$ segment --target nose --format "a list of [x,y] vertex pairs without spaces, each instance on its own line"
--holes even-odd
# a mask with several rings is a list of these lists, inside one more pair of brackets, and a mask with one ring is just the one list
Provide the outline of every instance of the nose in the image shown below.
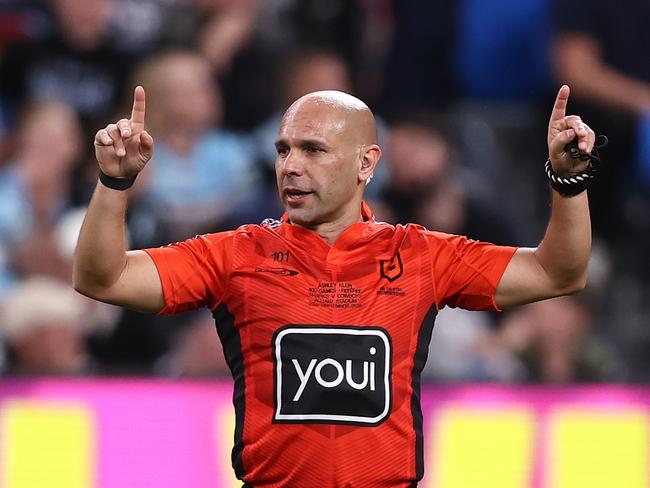
[[280,168],[283,175],[288,175],[299,176],[303,174],[304,170],[304,163],[298,152],[294,150],[290,150],[285,157],[279,160]]

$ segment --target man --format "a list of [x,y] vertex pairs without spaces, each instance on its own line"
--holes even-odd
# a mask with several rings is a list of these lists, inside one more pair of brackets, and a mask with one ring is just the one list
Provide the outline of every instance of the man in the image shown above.
[[[204,235],[162,248],[125,252],[124,221],[129,187],[153,154],[153,138],[144,130],[145,94],[142,87],[135,88],[132,116],[97,132],[95,144],[101,175],[78,240],[73,281],[77,290],[96,299],[149,312],[174,313],[206,305],[213,310],[226,358],[235,380],[234,401],[237,420],[232,462],[237,475],[246,485],[318,487],[414,486],[423,476],[422,414],[419,403],[420,379],[436,312],[446,305],[475,309],[495,309],[571,293],[584,288],[590,248],[590,224],[586,192],[568,198],[553,190],[553,211],[545,238],[535,250],[502,247],[426,230],[416,225],[396,226],[375,222],[361,198],[380,158],[373,115],[362,101],[337,91],[314,92],[295,101],[283,116],[276,144],[276,171],[279,194],[286,211],[282,220],[244,226],[234,231]],[[583,169],[585,161],[569,158],[564,146],[577,137],[580,151],[591,152],[595,134],[576,116],[565,116],[569,87],[561,87],[549,123],[548,140],[550,160],[555,173],[562,175]]]

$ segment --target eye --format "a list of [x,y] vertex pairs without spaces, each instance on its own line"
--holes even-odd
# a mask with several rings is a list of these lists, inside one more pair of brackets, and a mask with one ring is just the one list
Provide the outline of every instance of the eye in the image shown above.
[[277,155],[283,157],[287,155],[289,151],[288,147],[283,145],[278,145],[280,146],[276,146]]
[[324,150],[320,147],[312,145],[309,145],[305,147],[305,150],[309,153],[317,153],[324,152]]

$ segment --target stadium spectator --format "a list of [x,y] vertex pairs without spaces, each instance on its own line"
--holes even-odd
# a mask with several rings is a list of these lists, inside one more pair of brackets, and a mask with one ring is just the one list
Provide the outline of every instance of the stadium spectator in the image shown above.
[[628,373],[618,352],[609,341],[594,333],[594,304],[581,295],[577,297],[563,297],[527,305],[506,315],[497,332],[496,338],[490,341],[491,350],[516,356],[521,363],[525,372],[521,379],[528,381],[555,384],[566,384],[580,382],[618,382],[625,379]]
[[85,342],[87,333],[91,331],[91,323],[87,313],[88,301],[73,291],[68,283],[42,276],[33,276],[21,282],[6,299],[0,319],[0,332],[7,340],[10,346],[10,353],[9,373],[16,375],[81,375],[91,372],[91,363]]
[[480,382],[484,381],[503,382],[518,382],[528,380],[530,376],[526,365],[508,347],[503,347],[494,329],[493,320],[487,312],[469,312],[463,309],[447,307],[440,311],[436,319],[436,324],[432,335],[427,362],[423,371],[423,379],[446,382]]
[[411,112],[398,115],[389,126],[389,139],[387,164],[389,171],[388,184],[382,196],[394,215],[389,220],[393,222],[406,222],[413,219],[428,228],[456,234],[475,236],[479,240],[501,244],[513,241],[511,225],[503,214],[492,210],[480,186],[470,170],[459,165],[460,154],[450,136],[451,125],[447,119],[424,112]]
[[81,130],[77,116],[71,107],[61,103],[47,102],[30,104],[23,111],[15,134],[16,147],[12,158],[0,171],[0,197],[3,203],[0,207],[0,249],[7,259],[2,269],[3,282],[6,290],[11,286],[16,275],[46,274],[67,280],[71,271],[70,262],[63,258],[58,251],[54,234],[57,222],[69,205],[68,198],[72,170],[79,160],[82,151]]
[[116,0],[52,0],[51,5],[56,21],[56,29],[48,36],[36,41],[17,44],[7,49],[1,69],[3,75],[0,84],[0,93],[11,112],[16,111],[26,100],[47,101],[65,102],[76,110],[90,129],[104,123],[104,118],[110,115],[118,100],[120,89],[127,71],[124,58],[110,44],[110,19]]
[[258,0],[164,0],[115,0],[119,3],[112,16],[112,40],[119,50],[135,57],[153,53],[157,50],[163,49],[180,48],[193,49],[210,63],[214,74],[218,75],[228,71],[234,58],[249,41],[254,32],[256,14],[262,2]]
[[[225,122],[228,127],[249,131],[263,123],[273,112],[287,106],[278,107],[276,101],[284,101],[280,86],[284,77],[284,59],[298,49],[309,47],[334,53],[345,61],[346,65],[356,71],[365,62],[360,52],[365,30],[366,16],[361,6],[361,0],[332,0],[325,2],[318,0],[299,0],[265,1],[254,0],[255,18],[253,34],[247,42],[241,44],[240,50],[232,60],[228,71],[219,74],[223,90],[226,110]],[[202,3],[224,3],[223,0],[198,0]],[[241,2],[224,2],[236,5]]]
[[[151,108],[148,114],[148,123],[159,142],[151,165],[146,175],[147,183],[140,196],[140,203],[139,224],[132,226],[134,240],[140,243],[144,241],[154,244],[178,239],[210,229],[222,227],[231,220],[241,220],[248,210],[256,207],[254,198],[257,178],[254,165],[252,145],[247,137],[219,128],[222,115],[220,91],[213,80],[208,62],[193,51],[175,50],[158,54],[139,67],[136,77],[149,91]],[[137,234],[145,227],[156,229],[152,235]],[[148,226],[140,225],[145,220],[153,217],[154,222]]]
[[531,373],[529,379],[556,384],[564,384],[575,380],[579,351],[590,325],[590,315],[587,309],[573,297],[561,297],[550,300],[527,305],[511,312],[506,317],[499,332],[499,339],[508,351],[512,351],[527,358],[526,362]]

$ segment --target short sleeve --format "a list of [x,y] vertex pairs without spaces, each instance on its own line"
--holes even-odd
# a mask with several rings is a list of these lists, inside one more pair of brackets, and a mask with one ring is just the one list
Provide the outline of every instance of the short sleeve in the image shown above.
[[154,262],[159,274],[163,288],[164,306],[159,314],[173,314],[202,307],[213,309],[218,305],[226,290],[232,265],[233,232],[218,233],[202,235],[180,242],[157,248],[144,249]]
[[435,232],[426,231],[425,236],[433,265],[434,294],[437,308],[441,309],[446,305],[452,307],[458,307],[470,310],[500,310],[495,302],[494,297],[499,282],[517,248],[506,246],[499,246],[489,243],[472,240],[465,237]]

